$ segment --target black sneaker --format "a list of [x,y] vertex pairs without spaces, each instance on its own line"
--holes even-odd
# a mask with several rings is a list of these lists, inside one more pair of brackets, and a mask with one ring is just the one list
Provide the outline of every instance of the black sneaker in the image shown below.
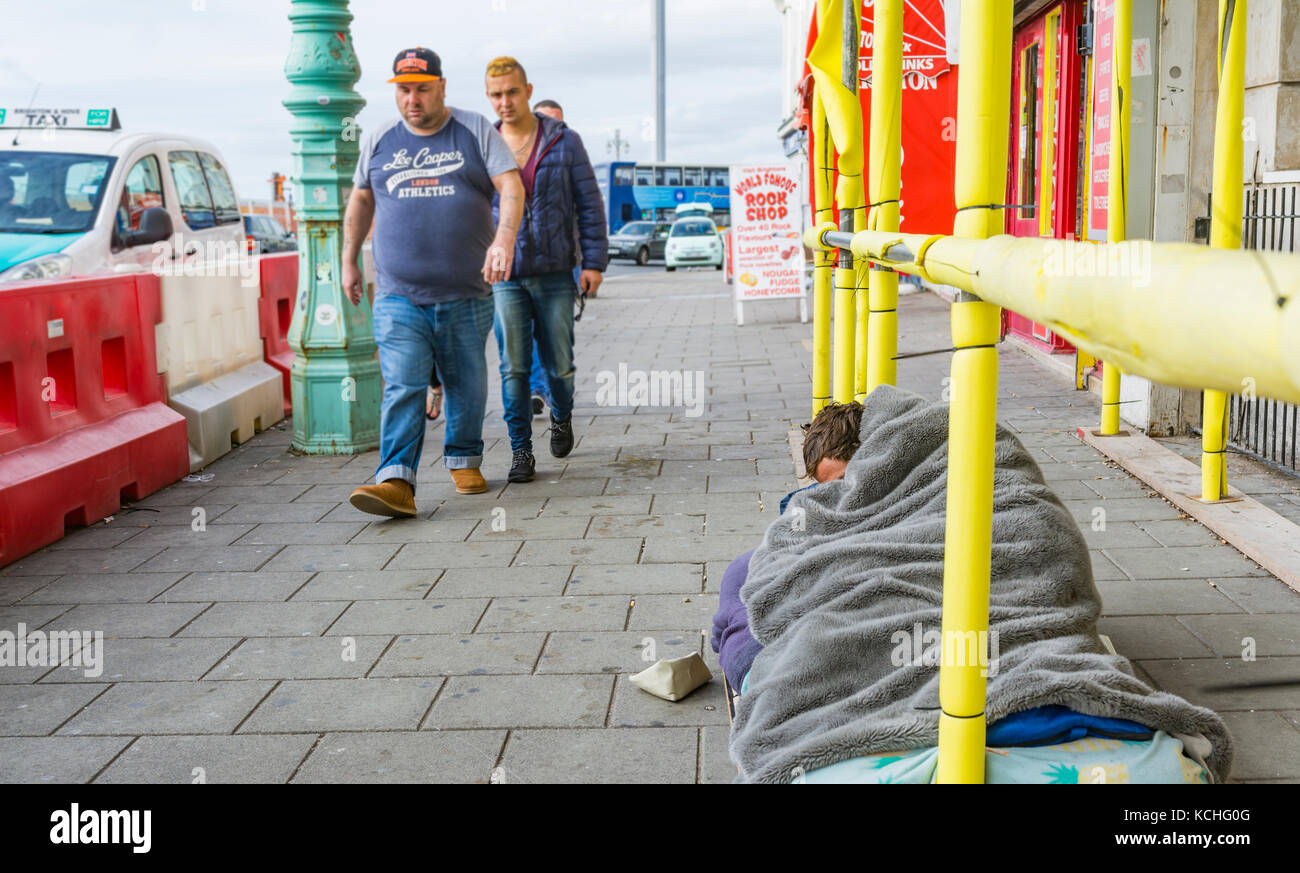
[[574,444],[574,436],[571,417],[563,422],[558,422],[552,414],[551,421],[551,427],[547,430],[551,434],[550,443],[550,451],[553,457],[564,458],[571,452]]
[[533,480],[535,473],[535,459],[533,453],[524,449],[513,452],[512,465],[508,475],[508,482],[527,482]]
[[545,411],[545,401],[543,397],[539,395],[532,395],[531,402],[532,413],[534,417],[539,416]]

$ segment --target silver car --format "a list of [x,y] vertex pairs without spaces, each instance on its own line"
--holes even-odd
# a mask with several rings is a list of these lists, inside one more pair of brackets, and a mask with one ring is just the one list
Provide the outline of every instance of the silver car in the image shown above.
[[626,258],[635,260],[637,264],[644,266],[653,258],[663,258],[670,227],[669,223],[646,221],[634,221],[624,225],[614,234],[609,237],[609,256],[611,260],[615,258]]

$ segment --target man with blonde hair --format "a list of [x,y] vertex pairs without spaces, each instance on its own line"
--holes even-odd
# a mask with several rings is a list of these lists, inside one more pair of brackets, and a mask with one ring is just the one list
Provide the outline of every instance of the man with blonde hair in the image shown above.
[[609,259],[603,203],[593,169],[580,137],[562,121],[529,109],[533,89],[520,62],[504,55],[490,62],[486,71],[486,94],[500,120],[497,125],[519,169],[527,204],[515,245],[513,269],[508,278],[494,284],[495,328],[500,346],[503,404],[513,454],[509,482],[527,482],[534,478],[529,380],[534,336],[549,390],[551,405],[550,452],[555,458],[567,457],[574,445],[572,418],[575,369],[573,355],[573,302],[576,291],[571,270],[580,260],[582,268],[578,284],[584,294],[595,294]]

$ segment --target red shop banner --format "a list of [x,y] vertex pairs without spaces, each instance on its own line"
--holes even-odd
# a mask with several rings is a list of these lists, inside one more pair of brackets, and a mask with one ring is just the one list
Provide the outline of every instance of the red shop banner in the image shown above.
[[[955,214],[954,187],[956,144],[957,87],[956,29],[950,33],[943,0],[907,0],[904,9],[903,29],[900,230],[917,233],[951,233]],[[863,0],[859,47],[859,93],[863,120],[864,168],[869,168],[872,39],[874,0]],[[818,23],[814,15],[808,41],[809,48],[816,37]],[[810,155],[813,137],[820,132],[809,131]],[[870,187],[863,194],[870,198]]]

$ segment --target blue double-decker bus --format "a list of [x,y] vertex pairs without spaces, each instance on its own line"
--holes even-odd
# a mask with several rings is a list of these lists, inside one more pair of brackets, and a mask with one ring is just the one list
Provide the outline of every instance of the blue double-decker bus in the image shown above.
[[671,221],[676,217],[678,207],[686,203],[707,203],[712,206],[714,222],[720,227],[729,225],[729,168],[725,166],[693,164],[613,162],[597,164],[594,168],[605,205],[610,233],[615,232],[628,222],[644,220]]

